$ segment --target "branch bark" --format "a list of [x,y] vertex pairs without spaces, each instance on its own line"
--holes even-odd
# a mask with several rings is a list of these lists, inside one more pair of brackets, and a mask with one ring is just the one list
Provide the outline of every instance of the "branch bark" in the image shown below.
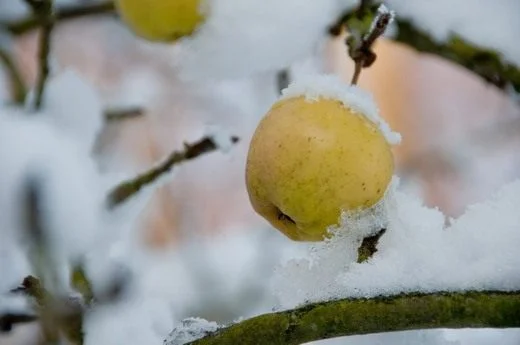
[[[425,31],[414,25],[412,20],[397,16],[394,21],[397,29],[397,34],[389,39],[404,44],[420,52],[436,55],[459,65],[476,74],[486,81],[503,90],[510,86],[520,93],[520,67],[506,60],[501,53],[469,42],[460,36],[453,34],[444,42],[437,41]],[[378,5],[362,6],[343,13],[329,31],[332,36],[340,35],[342,27],[357,27],[362,23],[366,24],[376,16]]]
[[192,345],[262,344],[277,345],[295,345],[318,340],[343,336],[406,330],[441,328],[480,328],[484,327],[501,328],[520,326],[520,291],[507,293],[489,291],[487,292],[471,292],[399,295],[392,297],[380,297],[369,299],[348,299],[311,304],[297,309],[258,316],[219,330],[201,339],[188,343]]

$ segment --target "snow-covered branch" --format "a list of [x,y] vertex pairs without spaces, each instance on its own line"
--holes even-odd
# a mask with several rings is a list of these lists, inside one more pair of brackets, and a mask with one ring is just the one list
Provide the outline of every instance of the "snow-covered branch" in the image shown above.
[[[486,81],[502,89],[512,86],[516,91],[520,93],[520,67],[511,62],[505,60],[500,52],[472,43],[453,33],[443,42],[438,41],[425,31],[414,24],[412,19],[403,18],[398,15],[394,22],[397,29],[395,34],[389,37],[397,42],[405,44],[420,52],[432,54],[439,56],[463,67],[478,75]],[[361,24],[369,23],[377,14],[378,4],[370,7],[360,6],[353,11],[349,10],[340,17],[336,24],[331,27],[330,32],[333,36],[340,34],[343,26],[356,28]]]
[[430,294],[410,294],[391,297],[380,297],[368,299],[347,299],[311,304],[292,310],[258,316],[216,331],[201,339],[188,343],[192,345],[257,344],[278,344],[295,345],[318,340],[350,335],[419,329],[448,328],[475,328],[490,327],[499,328],[520,326],[520,290],[511,293],[487,291],[487,292],[438,293]]

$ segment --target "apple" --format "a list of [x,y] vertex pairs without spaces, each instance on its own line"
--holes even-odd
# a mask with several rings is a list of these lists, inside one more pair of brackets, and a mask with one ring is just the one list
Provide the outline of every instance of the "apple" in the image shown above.
[[201,0],[116,0],[115,5],[116,9],[124,23],[130,27],[135,34],[149,41],[170,42],[175,41],[181,37],[192,34],[204,20],[204,16],[201,12]]
[[328,227],[338,224],[342,211],[366,210],[379,202],[384,196],[393,176],[394,162],[391,145],[377,124],[358,111],[353,109],[340,100],[328,97],[306,97],[302,95],[282,99],[275,103],[258,125],[251,140],[246,163],[246,185],[250,201],[255,211],[290,239],[298,241],[321,241],[329,236]]

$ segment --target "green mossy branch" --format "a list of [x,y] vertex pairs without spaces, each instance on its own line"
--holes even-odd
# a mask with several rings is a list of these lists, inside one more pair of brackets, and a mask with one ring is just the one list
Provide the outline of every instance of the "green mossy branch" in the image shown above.
[[219,330],[189,344],[194,345],[264,345],[295,345],[318,340],[343,336],[407,330],[442,328],[505,328],[520,327],[520,291],[508,292],[488,292],[441,293],[429,294],[411,294],[392,297],[380,297],[368,299],[348,299],[312,304],[297,309],[258,316]]
[[505,89],[509,85],[513,86],[516,92],[520,92],[520,68],[512,63],[506,61],[499,52],[472,44],[456,34],[452,33],[446,41],[441,43],[436,41],[425,32],[420,30],[413,25],[411,21],[401,19],[397,21],[398,29],[397,35],[393,39],[398,42],[404,43],[414,48],[419,52],[435,54],[460,65],[480,76],[486,81],[496,86],[501,89]]
[[[436,55],[459,65],[476,74],[488,82],[503,90],[512,85],[516,92],[520,92],[520,68],[511,62],[506,61],[501,53],[472,43],[453,33],[449,36],[445,42],[440,42],[433,38],[430,34],[414,25],[412,20],[399,17],[399,13],[394,21],[397,33],[389,38],[395,41],[406,45],[420,52]],[[344,26],[351,30],[359,31],[361,29],[366,30],[375,16],[379,5],[370,5],[364,5],[342,14],[336,23],[329,29],[329,33],[334,36],[339,35]]]

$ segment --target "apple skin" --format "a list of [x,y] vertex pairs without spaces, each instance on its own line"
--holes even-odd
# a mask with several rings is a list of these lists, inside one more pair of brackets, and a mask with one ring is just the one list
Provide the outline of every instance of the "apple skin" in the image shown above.
[[126,25],[137,35],[149,41],[162,42],[173,42],[182,37],[192,34],[204,20],[204,16],[200,13],[200,6],[201,0],[115,0],[115,6],[117,11]]
[[364,116],[351,110],[338,100],[321,98],[314,100],[308,100],[302,96],[282,100],[276,103],[259,123],[250,144],[246,165],[246,185],[250,201],[255,211],[267,220],[273,226],[291,239],[297,241],[321,241],[329,236],[327,227],[338,224],[342,210],[355,211],[369,208],[382,199],[391,181],[394,170],[394,161],[391,147],[378,127]]

